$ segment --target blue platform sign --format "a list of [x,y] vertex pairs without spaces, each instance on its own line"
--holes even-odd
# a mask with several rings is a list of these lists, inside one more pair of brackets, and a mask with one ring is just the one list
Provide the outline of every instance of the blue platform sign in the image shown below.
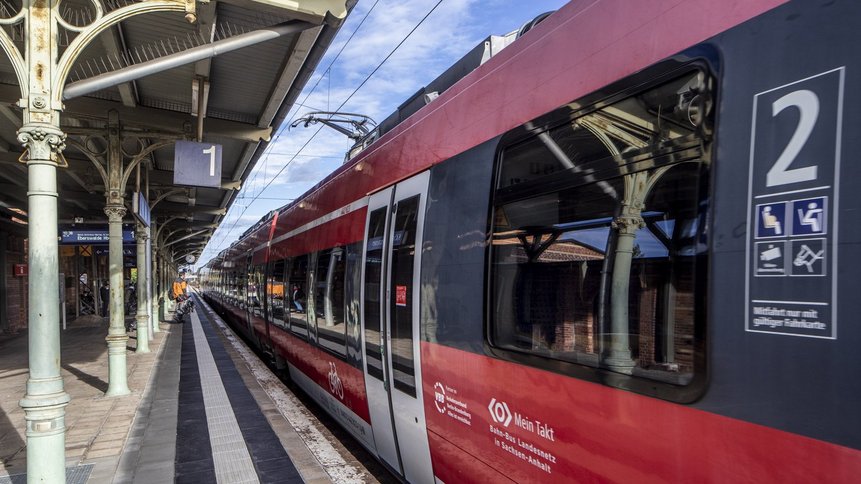
[[178,141],[175,145],[174,176],[174,184],[179,185],[221,188],[222,155],[222,146],[218,144],[183,141]]
[[[106,229],[72,229],[68,230],[64,229],[61,232],[60,244],[67,245],[77,245],[106,244],[109,242],[109,231]],[[134,233],[132,230],[128,230],[122,229],[123,243],[135,243]]]
[[[136,245],[128,244],[124,244],[123,249],[123,257],[132,257],[136,256]],[[109,252],[109,247],[105,246],[99,247],[94,247],[95,255],[100,256],[108,256],[110,251]]]

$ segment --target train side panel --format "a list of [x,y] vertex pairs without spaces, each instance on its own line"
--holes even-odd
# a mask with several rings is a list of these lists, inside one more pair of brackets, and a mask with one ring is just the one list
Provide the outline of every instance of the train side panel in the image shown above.
[[[829,254],[851,261],[861,256],[861,231],[855,223],[861,205],[852,188],[859,176],[858,166],[838,157],[856,151],[861,120],[861,100],[850,86],[861,59],[855,50],[838,46],[859,45],[858,30],[845,18],[861,18],[858,4],[847,2],[799,2],[778,8],[708,41],[705,47],[684,53],[691,58],[717,51],[719,57],[703,60],[718,67],[718,104],[710,224],[709,312],[707,321],[708,385],[697,402],[682,405],[566,376],[563,371],[549,371],[488,356],[485,246],[489,205],[476,191],[492,189],[493,147],[479,147],[433,168],[423,278],[423,345],[426,411],[436,474],[444,482],[475,481],[477,475],[499,472],[519,483],[560,478],[591,481],[658,482],[686,480],[759,482],[767,480],[852,482],[861,469],[861,421],[856,410],[861,402],[861,381],[854,376],[861,330],[852,322],[861,309],[851,265],[832,260],[813,266],[835,293],[809,291],[837,315],[832,321],[821,311],[822,324],[813,324],[816,312],[808,312],[808,331],[753,331],[750,288],[743,283],[758,269],[756,258],[745,259],[757,247],[749,217],[760,203],[824,203],[835,214],[824,218],[833,232],[775,239],[792,248],[795,240],[821,242]],[[750,164],[755,117],[754,102],[780,99],[761,97],[779,87],[781,96],[800,90],[812,90],[822,102],[810,146],[821,150],[803,149],[787,170],[815,166],[828,188],[762,197],[749,191]],[[767,169],[772,166],[797,130],[799,114],[790,109],[784,126],[772,137]],[[804,301],[795,288],[800,283],[788,279],[774,291],[790,301]],[[786,274],[807,273],[807,266],[789,261]],[[457,181],[471,179],[469,189]],[[771,104],[763,105],[772,119]]]
[[[856,376],[861,329],[853,322],[861,307],[853,262],[861,256],[860,200],[855,194],[861,169],[850,158],[860,147],[861,101],[855,90],[861,59],[856,18],[861,18],[861,3],[845,1],[637,1],[575,1],[507,50],[468,76],[279,215],[269,262],[356,242],[364,236],[366,194],[431,166],[422,255],[420,319],[423,400],[434,473],[441,482],[668,481],[853,481],[861,471],[861,382]],[[681,304],[691,306],[661,312],[694,317],[696,329],[653,345],[636,335],[637,351],[665,352],[664,359],[638,369],[608,367],[595,349],[581,361],[571,362],[577,331],[587,331],[589,348],[600,348],[599,334],[580,319],[549,337],[544,327],[514,328],[520,340],[507,346],[498,344],[498,294],[515,294],[532,284],[553,287],[553,274],[515,268],[510,286],[495,294],[492,252],[521,242],[525,260],[577,224],[545,224],[556,232],[528,232],[543,223],[538,211],[505,212],[493,194],[500,176],[496,165],[505,150],[555,127],[547,113],[563,106],[573,118],[619,100],[652,81],[643,77],[667,64],[661,83],[686,70],[700,69],[714,88],[714,129],[701,146],[684,146],[654,162],[674,169],[672,158],[702,151],[697,163],[707,195],[694,210],[691,251],[696,252],[697,281],[676,278],[672,284],[696,287]],[[267,330],[275,351],[288,361],[293,378],[369,448],[374,448],[360,355],[336,355],[321,348],[314,332],[305,338],[270,324]],[[510,304],[526,315],[546,319],[536,301],[562,301],[557,305],[610,306],[610,297],[583,282],[613,268],[584,263],[564,275],[579,274],[578,294],[590,294],[573,303],[565,299],[563,281],[549,296]],[[681,220],[653,211],[652,232],[681,234]],[[520,239],[493,232],[506,216],[522,218]],[[642,263],[634,281],[645,287],[665,266]],[[224,303],[237,327],[248,332],[248,310]],[[614,306],[637,308],[656,293],[644,290]],[[577,252],[578,262],[601,260],[601,246]],[[260,227],[249,240],[262,250],[269,227]],[[690,382],[678,374],[684,365],[695,375]],[[573,213],[587,203],[558,204]],[[645,259],[646,245],[630,250]],[[621,185],[597,185],[607,194]],[[617,181],[631,174],[621,169]]]

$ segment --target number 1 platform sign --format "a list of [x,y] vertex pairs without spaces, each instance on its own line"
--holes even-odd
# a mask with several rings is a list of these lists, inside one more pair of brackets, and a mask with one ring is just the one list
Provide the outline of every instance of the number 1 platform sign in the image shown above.
[[746,254],[746,331],[829,339],[837,339],[837,309],[836,272],[838,261],[837,241],[841,131],[845,69],[840,67],[758,93],[753,98],[748,201],[748,240]]
[[175,145],[174,178],[174,184],[181,185],[217,188],[221,186],[222,150],[222,146],[218,144],[193,142],[189,141],[178,141]]

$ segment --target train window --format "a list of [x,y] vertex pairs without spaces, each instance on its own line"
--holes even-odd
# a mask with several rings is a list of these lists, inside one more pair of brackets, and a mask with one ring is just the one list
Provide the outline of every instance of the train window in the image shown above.
[[242,309],[246,309],[246,299],[248,275],[247,269],[235,271],[233,283],[234,301],[234,305]]
[[347,342],[347,357],[355,363],[361,363],[360,322],[360,302],[361,274],[362,241],[346,246],[345,305],[345,311]]
[[222,273],[221,280],[221,289],[222,299],[225,304],[230,304],[231,294],[231,288],[232,280],[233,276],[231,271],[226,270]]
[[267,282],[267,294],[269,298],[269,321],[273,324],[280,327],[286,327],[285,296],[285,260],[280,260],[273,263],[270,272]]
[[306,310],[307,302],[307,297],[306,293],[309,256],[306,254],[291,259],[289,282],[289,301],[290,327],[292,331],[298,334],[308,337],[308,322]]
[[320,345],[342,355],[346,354],[346,326],[344,318],[346,259],[345,247],[339,247],[320,252],[317,257],[316,270],[314,276],[314,292],[313,297],[309,302],[309,312],[314,314],[317,330],[318,341]]
[[381,308],[381,295],[382,265],[385,231],[387,208],[382,208],[372,211],[369,218],[368,238],[367,242],[364,283],[364,310],[365,332],[364,336],[368,370],[368,374],[380,380],[384,380],[382,357]]
[[263,317],[263,294],[261,290],[264,273],[264,265],[254,265],[249,272],[247,298],[247,309],[254,317]]
[[419,195],[398,202],[395,207],[392,242],[391,273],[391,284],[394,289],[390,292],[395,304],[391,304],[391,347],[394,387],[414,397],[416,396],[415,379],[415,369],[413,349],[413,313],[412,308],[414,263],[415,259],[415,246],[419,201]]
[[694,377],[704,321],[695,315],[707,291],[699,274],[706,269],[709,135],[703,127],[710,96],[703,73],[695,71],[633,96],[627,97],[506,148],[501,153],[494,206],[490,280],[490,338],[492,346],[537,357],[529,361],[558,360],[680,386],[689,384]]

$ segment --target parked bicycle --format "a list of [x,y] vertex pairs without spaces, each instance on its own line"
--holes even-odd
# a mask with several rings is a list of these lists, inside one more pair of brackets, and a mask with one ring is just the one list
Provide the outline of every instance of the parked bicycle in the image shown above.
[[174,312],[174,320],[181,323],[186,315],[194,311],[194,302],[192,298],[185,295],[181,295],[176,298],[176,306]]

